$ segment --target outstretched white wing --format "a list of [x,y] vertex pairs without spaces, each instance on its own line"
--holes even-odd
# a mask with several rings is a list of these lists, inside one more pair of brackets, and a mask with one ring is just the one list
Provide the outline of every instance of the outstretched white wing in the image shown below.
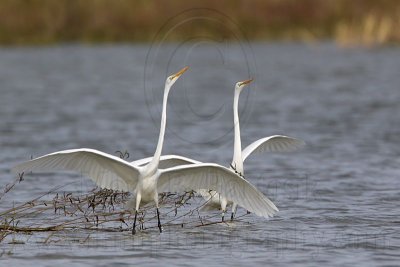
[[[185,157],[177,155],[164,155],[160,157],[159,168],[160,169],[164,169],[171,168],[177,166],[190,164],[194,164],[201,163],[201,162]],[[142,166],[149,163],[152,159],[154,157],[150,157],[130,162],[136,166]]]
[[115,156],[111,155],[96,150],[83,148],[81,149],[77,149],[60,151],[43,156],[20,164],[14,167],[13,170],[15,173],[19,173],[31,171],[54,171],[59,170],[76,171],[91,178],[96,184],[102,188],[125,191],[133,191],[137,183],[139,174],[138,168],[133,166],[129,163]]
[[180,166],[160,171],[160,174],[157,186],[158,192],[176,192],[194,190],[201,188],[206,188],[214,190],[218,192],[222,195],[259,216],[266,217],[272,217],[278,210],[274,204],[265,196],[251,184],[247,181],[239,176],[229,169],[217,164],[209,163],[197,164]]
[[275,135],[267,137],[258,140],[254,142],[245,148],[242,152],[242,156],[243,162],[252,153],[275,152],[287,152],[294,151],[304,146],[305,142],[299,139],[293,138],[287,136],[279,135]]

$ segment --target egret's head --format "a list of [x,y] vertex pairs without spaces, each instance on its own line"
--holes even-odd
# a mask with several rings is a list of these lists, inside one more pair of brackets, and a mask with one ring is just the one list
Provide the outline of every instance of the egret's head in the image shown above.
[[239,92],[246,86],[254,80],[252,79],[247,80],[241,81],[236,83],[235,90],[238,90]]
[[168,86],[170,88],[179,78],[184,72],[186,72],[189,67],[185,67],[176,73],[170,76],[166,79],[166,86]]

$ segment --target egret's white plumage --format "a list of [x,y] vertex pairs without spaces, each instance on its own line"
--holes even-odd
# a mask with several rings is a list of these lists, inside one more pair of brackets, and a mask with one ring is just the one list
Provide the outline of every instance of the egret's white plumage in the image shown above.
[[137,183],[140,171],[139,168],[118,157],[93,149],[82,148],[80,149],[74,149],[55,152],[20,164],[14,167],[12,171],[16,173],[21,173],[29,171],[59,171],[57,170],[74,171],[91,178],[99,187],[108,189],[133,192]]
[[[294,138],[286,136],[280,135],[275,135],[260,139],[254,142],[245,148],[241,153],[242,153],[241,157],[243,162],[253,153],[278,152],[285,152],[294,151],[304,146],[305,145],[304,141]],[[213,190],[201,189],[197,191],[208,203],[201,208],[205,211],[216,209],[221,209],[224,213],[227,206],[232,205],[232,213],[235,213],[236,209],[236,205],[234,205],[234,201],[228,198]],[[244,166],[236,163],[238,161],[233,161],[231,168],[232,168],[243,176],[244,176]],[[186,161],[186,164],[190,164],[190,161]],[[236,134],[234,138],[237,138]]]
[[242,152],[242,156],[243,162],[252,154],[258,153],[273,152],[289,152],[294,151],[304,146],[305,142],[299,139],[281,135],[275,135],[263,138],[262,138],[252,143],[245,148]]
[[14,170],[20,173],[33,170],[66,170],[77,171],[89,176],[95,182],[102,187],[112,189],[121,189],[133,192],[136,198],[135,205],[135,216],[133,228],[133,233],[135,233],[135,229],[137,214],[141,202],[146,203],[152,201],[156,202],[159,231],[162,232],[160,220],[159,221],[157,182],[159,173],[158,167],[163,145],[166,125],[166,112],[168,96],[171,88],[178,79],[189,67],[186,67],[173,75],[167,77],[165,84],[162,109],[161,124],[157,146],[153,158],[147,165],[140,167],[128,163],[119,158],[99,151],[86,149],[68,150],[53,153],[44,156],[16,166]]
[[[255,141],[242,150],[242,155],[243,163],[250,155],[255,154],[273,152],[291,152],[301,148],[305,145],[304,141],[299,139],[287,136],[281,135],[272,135]],[[193,159],[178,155],[174,155],[162,155],[160,158],[159,169],[165,169],[182,165],[202,163],[202,162]],[[137,166],[142,166],[149,163],[153,157],[149,157],[138,160],[130,162]]]
[[18,165],[12,169],[14,172],[21,173],[25,171],[49,171],[60,170],[75,171],[89,177],[98,185],[103,188],[117,190],[134,192],[137,187],[138,182],[142,183],[141,194],[141,201],[146,203],[153,200],[154,196],[154,192],[174,192],[189,191],[195,188],[210,188],[219,192],[225,196],[259,216],[268,218],[273,216],[278,210],[274,204],[251,184],[227,168],[214,163],[198,163],[191,165],[183,165],[167,169],[158,169],[153,179],[149,178],[145,179],[141,177],[142,167],[138,167],[117,157],[92,149],[75,149],[61,151],[49,154]]
[[[231,170],[233,170],[242,176],[244,175],[244,170],[243,163],[252,153],[279,152],[285,152],[294,151],[305,145],[304,141],[294,138],[281,135],[275,135],[259,139],[249,145],[242,151],[240,129],[239,116],[238,112],[239,98],[241,92],[245,86],[249,84],[252,80],[246,80],[235,84],[235,90],[233,106],[234,122],[234,148],[233,159],[231,165]],[[202,207],[202,210],[208,210],[220,208],[224,214],[228,205],[232,205],[232,216],[236,209],[236,205],[233,205],[232,199],[222,195],[214,190],[206,189],[200,187],[196,190],[208,203]],[[164,165],[167,167],[172,167],[187,164],[192,164],[199,163],[198,161],[185,157],[173,155],[165,155],[160,158],[160,165]],[[141,165],[148,162],[153,158],[149,157],[138,161],[132,162]]]
[[[160,169],[165,169],[177,166],[191,164],[195,164],[202,163],[202,162],[185,157],[178,155],[163,155],[160,157],[159,168]],[[147,164],[151,161],[153,157],[149,157],[134,161],[130,162],[137,166],[142,166]]]
[[252,212],[259,216],[268,218],[273,216],[278,210],[275,205],[249,182],[233,172],[232,170],[220,165],[212,163],[202,163],[200,164],[186,165],[174,167],[166,170],[160,170],[160,175],[158,183],[158,190],[161,192],[171,192],[188,191],[197,188],[209,188],[218,192]]
[[200,163],[183,157],[173,158],[165,158],[171,162],[164,166],[174,166],[178,162],[188,161],[194,164],[164,169],[160,169],[159,165],[162,149],[166,124],[166,108],[169,91],[174,83],[187,68],[184,68],[179,72],[167,78],[165,86],[159,138],[154,156],[143,166],[139,166],[142,161],[134,163],[129,163],[117,157],[92,149],[80,149],[66,150],[53,153],[20,164],[13,168],[14,172],[21,173],[34,170],[43,171],[66,170],[79,172],[89,177],[100,187],[117,190],[129,191],[135,194],[135,216],[132,233],[135,233],[136,217],[140,204],[154,201],[157,208],[158,224],[160,232],[162,232],[158,209],[158,192],[190,190],[201,188],[209,188],[220,192],[248,210],[260,216],[270,217],[278,210],[273,203],[253,186],[231,170],[217,164],[207,163]]
[[[251,144],[242,151],[241,140],[239,116],[238,110],[240,93],[253,79],[248,80],[236,83],[235,88],[233,105],[234,123],[234,145],[233,158],[230,167],[244,179],[244,168],[243,164],[245,159],[253,152],[282,152],[295,150],[305,144],[304,142],[298,139],[280,135],[277,135],[263,138],[256,141]],[[222,211],[222,219],[223,221],[227,205],[232,205],[232,214],[231,218],[232,220],[238,204],[241,206],[238,202],[219,191],[201,189],[200,192],[207,201],[208,205],[215,207],[215,203],[219,203]]]

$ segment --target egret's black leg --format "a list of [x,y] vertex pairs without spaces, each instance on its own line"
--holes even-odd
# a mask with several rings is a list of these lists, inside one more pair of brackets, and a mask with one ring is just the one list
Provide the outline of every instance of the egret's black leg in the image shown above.
[[234,217],[234,212],[232,212],[231,215],[231,221],[233,221]]
[[223,211],[222,216],[222,222],[224,222],[224,219],[225,211]]
[[136,210],[135,209],[135,214],[133,226],[132,231],[132,235],[135,235],[136,231],[135,229],[136,225],[137,215],[138,211]]
[[161,234],[162,231],[161,222],[160,221],[159,210],[157,207],[156,211],[157,211],[158,225],[158,227]]

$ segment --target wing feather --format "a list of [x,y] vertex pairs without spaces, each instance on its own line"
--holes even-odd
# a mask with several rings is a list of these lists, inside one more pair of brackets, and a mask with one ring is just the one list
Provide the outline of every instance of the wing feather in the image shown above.
[[254,142],[248,146],[242,151],[242,155],[243,161],[249,156],[253,153],[276,152],[287,152],[294,151],[304,146],[305,142],[299,139],[281,135],[275,135],[260,139]]
[[111,155],[96,150],[83,148],[81,149],[66,150],[53,153],[19,164],[12,169],[14,173],[19,173],[33,171],[54,171],[58,170],[75,171],[91,178],[96,184],[102,188],[125,191],[133,191],[138,181],[139,169],[127,162],[115,156]]
[[164,170],[161,170],[157,188],[159,192],[176,192],[194,190],[201,188],[206,188],[217,191],[227,198],[259,216],[268,218],[273,216],[278,210],[273,203],[250,183],[246,180],[242,178],[229,169],[217,164],[208,163],[180,166]]
[[[160,157],[159,168],[160,169],[165,169],[174,167],[182,165],[193,164],[201,163],[202,162],[185,157],[177,155],[163,155]],[[143,166],[151,161],[153,157],[150,157],[130,162],[136,166]]]

